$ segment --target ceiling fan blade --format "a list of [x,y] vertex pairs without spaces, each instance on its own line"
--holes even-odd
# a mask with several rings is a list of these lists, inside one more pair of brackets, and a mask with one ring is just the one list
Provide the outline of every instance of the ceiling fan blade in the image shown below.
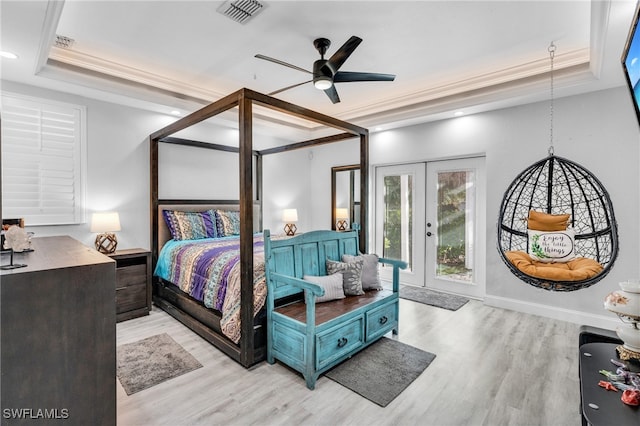
[[261,59],[285,66],[296,70],[310,74],[312,74],[312,72],[302,68],[285,62],[280,60],[263,55],[259,54],[255,54],[255,58]]
[[312,82],[312,80],[307,80],[309,81],[306,81],[289,86],[286,87],[275,91],[267,94],[270,96],[271,96],[282,92],[299,86]]
[[341,102],[334,84],[329,88],[324,90],[324,91],[330,99],[331,100],[333,104],[335,104]]
[[390,74],[373,73],[363,72],[356,72],[340,71],[335,74],[333,80],[335,82],[348,82],[371,81],[394,81],[396,75]]
[[330,58],[327,62],[326,65],[330,67],[334,74],[336,73],[343,64],[358,46],[362,41],[362,39],[356,36],[353,36],[338,49]]

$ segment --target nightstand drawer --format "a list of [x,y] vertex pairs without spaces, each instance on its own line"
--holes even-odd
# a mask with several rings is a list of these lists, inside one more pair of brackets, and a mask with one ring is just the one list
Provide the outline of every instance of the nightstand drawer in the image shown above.
[[130,286],[145,285],[147,281],[147,268],[146,264],[142,264],[138,265],[133,265],[122,267],[118,267],[116,270],[116,289],[126,288]]
[[146,307],[147,303],[147,287],[145,281],[140,284],[132,285],[126,287],[116,288],[116,313],[118,314]]

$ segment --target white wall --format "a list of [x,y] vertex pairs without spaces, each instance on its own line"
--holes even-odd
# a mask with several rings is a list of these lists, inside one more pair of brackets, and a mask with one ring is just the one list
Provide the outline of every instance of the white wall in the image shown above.
[[638,135],[638,125],[627,91],[621,88],[555,100],[554,110],[555,154],[575,161],[595,174],[607,188],[613,203],[620,233],[620,250],[618,259],[607,277],[592,287],[568,293],[551,292],[533,287],[519,280],[508,271],[497,251],[497,226],[499,210],[504,192],[518,173],[536,161],[546,157],[549,144],[549,102],[539,103],[373,134],[371,138],[371,164],[383,164],[445,158],[481,153],[486,154],[487,187],[486,302],[493,305],[546,315],[576,322],[610,327],[616,324],[617,318],[603,310],[603,298],[611,291],[617,289],[619,281],[640,275],[638,267],[639,205],[638,191],[639,177],[638,167],[640,139]]
[[[608,277],[592,287],[568,293],[548,292],[525,284],[510,273],[500,258],[496,248],[496,229],[498,212],[504,191],[519,172],[537,160],[546,157],[549,138],[549,108],[546,102],[371,134],[370,164],[386,164],[482,154],[486,155],[487,177],[487,245],[486,303],[545,315],[581,323],[613,327],[618,321],[601,307],[605,295],[616,288],[619,281],[639,276],[639,229],[640,179],[638,167],[640,157],[638,125],[626,90],[620,88],[555,100],[555,153],[579,163],[597,176],[609,191],[614,206],[620,234],[620,254]],[[149,194],[148,135],[175,120],[174,117],[3,81],[2,90],[86,105],[88,110],[88,159],[87,212],[112,209],[120,212],[123,230],[118,234],[120,248],[136,247],[149,248]],[[281,213],[284,208],[297,208],[299,213],[299,231],[330,228],[330,171],[332,166],[354,164],[359,161],[358,142],[354,140],[272,155],[264,157],[264,226],[278,232],[282,229]],[[68,234],[90,246],[95,236],[90,233],[88,223],[76,226],[32,227],[38,236]],[[209,161],[199,160],[203,168]]]

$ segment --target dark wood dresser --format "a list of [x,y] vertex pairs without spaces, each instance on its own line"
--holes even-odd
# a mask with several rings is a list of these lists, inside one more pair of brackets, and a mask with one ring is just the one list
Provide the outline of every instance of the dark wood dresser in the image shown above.
[[[81,425],[116,425],[116,396],[115,291],[116,261],[68,237],[37,237],[32,240],[34,252],[14,255],[14,263],[28,264],[24,268],[0,271],[1,377],[0,404],[3,424],[44,423],[57,422]],[[10,262],[8,254],[2,254],[2,266]]]
[[120,250],[108,255],[116,261],[116,317],[118,322],[150,314],[152,303],[151,268],[151,251],[135,248],[131,249]]

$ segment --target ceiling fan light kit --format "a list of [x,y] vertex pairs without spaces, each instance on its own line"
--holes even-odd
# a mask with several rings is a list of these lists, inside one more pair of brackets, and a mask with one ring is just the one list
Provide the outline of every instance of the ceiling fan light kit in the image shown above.
[[[325,92],[333,104],[341,102],[333,83],[344,82],[373,81],[393,81],[396,75],[362,72],[345,72],[338,70],[363,40],[359,37],[353,36],[327,60],[323,57],[331,44],[330,40],[323,38],[318,38],[314,40],[313,44],[320,54],[321,58],[313,63],[313,72],[280,60],[259,54],[254,55],[256,58],[265,60],[310,74],[313,76],[312,80],[314,87]],[[307,83],[310,81],[301,82],[270,93],[268,95],[273,95]]]

